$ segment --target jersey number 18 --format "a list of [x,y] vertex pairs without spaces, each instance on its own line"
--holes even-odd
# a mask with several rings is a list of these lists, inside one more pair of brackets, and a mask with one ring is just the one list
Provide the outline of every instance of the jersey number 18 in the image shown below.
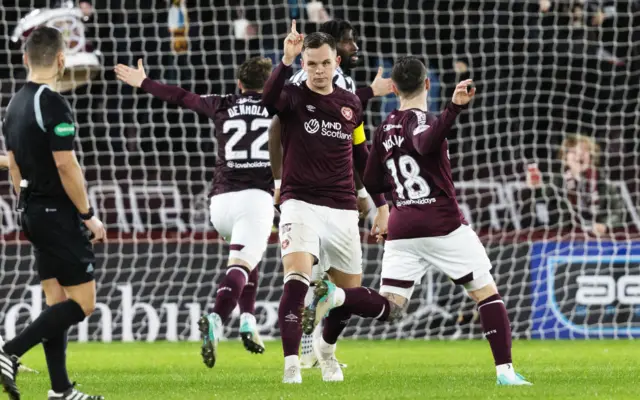
[[[396,168],[395,160],[391,158],[386,161],[386,165],[394,181],[396,193],[400,199],[406,199],[405,194],[405,189],[410,200],[428,197],[431,191],[429,186],[425,180],[420,175],[420,168],[417,162],[410,155],[403,155],[398,158],[398,168]],[[400,172],[401,177],[398,174],[398,169]],[[401,182],[401,178],[404,183]]]

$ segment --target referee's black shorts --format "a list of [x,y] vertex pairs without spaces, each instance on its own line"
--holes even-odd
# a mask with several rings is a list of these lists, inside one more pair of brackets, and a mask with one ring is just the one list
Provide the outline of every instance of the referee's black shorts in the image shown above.
[[66,202],[47,199],[30,199],[22,216],[22,227],[27,239],[33,244],[37,270],[41,280],[56,278],[61,286],[74,286],[94,280],[95,256],[89,238],[89,231],[81,220],[74,206]]

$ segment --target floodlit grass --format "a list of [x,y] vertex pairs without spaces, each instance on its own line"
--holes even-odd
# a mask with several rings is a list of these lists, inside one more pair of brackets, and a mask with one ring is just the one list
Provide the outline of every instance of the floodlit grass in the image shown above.
[[[207,399],[426,399],[640,399],[640,345],[631,341],[514,341],[514,359],[517,371],[534,383],[534,387],[495,387],[495,373],[488,344],[482,341],[344,341],[338,343],[338,359],[348,364],[343,383],[322,383],[319,370],[303,370],[303,385],[285,385],[281,383],[283,368],[280,342],[268,342],[265,355],[253,355],[246,352],[238,341],[225,342],[220,345],[218,362],[214,369],[208,369],[201,363],[198,343],[154,343],[70,344],[68,349],[70,378],[80,383],[79,389],[90,394],[103,394],[107,400],[126,399],[134,400]],[[38,375],[23,373],[17,380],[25,399],[44,399],[49,386],[43,350],[39,346],[23,358],[25,364],[42,372]]]

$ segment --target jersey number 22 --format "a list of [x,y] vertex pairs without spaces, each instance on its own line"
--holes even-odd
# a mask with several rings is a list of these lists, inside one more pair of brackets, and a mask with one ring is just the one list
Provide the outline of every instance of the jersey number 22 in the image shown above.
[[269,155],[268,150],[261,149],[268,141],[268,129],[271,123],[271,119],[257,118],[251,121],[250,131],[257,134],[261,132],[254,140],[250,147],[250,155],[248,150],[237,150],[233,147],[248,133],[247,124],[244,120],[236,119],[227,120],[223,126],[223,134],[228,135],[232,129],[236,131],[228,140],[225,146],[225,156],[226,160],[245,160],[250,158],[256,160],[269,160]]

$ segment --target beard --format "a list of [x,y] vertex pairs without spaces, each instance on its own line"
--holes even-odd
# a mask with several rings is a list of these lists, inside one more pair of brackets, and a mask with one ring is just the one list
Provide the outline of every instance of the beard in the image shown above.
[[[358,64],[359,58],[357,53],[353,53],[349,54],[345,54],[341,55],[341,59],[342,59],[340,66],[343,70],[348,71],[354,69]],[[355,60],[352,58],[356,57],[356,59]]]

